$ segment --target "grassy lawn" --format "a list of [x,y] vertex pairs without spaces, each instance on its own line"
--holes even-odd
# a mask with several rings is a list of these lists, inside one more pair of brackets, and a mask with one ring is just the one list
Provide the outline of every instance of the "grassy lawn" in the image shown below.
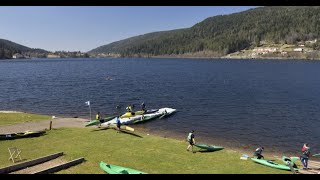
[[27,113],[0,113],[0,126],[11,125],[26,122],[36,121],[52,119],[50,118],[52,117],[45,115],[29,114]]
[[[99,162],[102,161],[112,164],[128,167],[152,174],[277,174],[290,173],[290,171],[279,170],[255,163],[250,160],[240,160],[241,153],[226,149],[214,152],[198,152],[194,153],[186,152],[187,142],[153,136],[148,136],[135,132],[135,134],[119,133],[112,129],[101,130],[88,128],[60,128],[49,131],[44,135],[39,137],[0,141],[1,146],[0,151],[0,167],[3,167],[14,164],[8,160],[9,154],[7,147],[19,147],[22,151],[21,155],[23,159],[29,160],[62,151],[66,154],[62,157],[68,161],[73,160],[77,158],[84,157],[86,161],[80,164],[58,172],[58,174],[106,174],[99,168]],[[195,146],[194,150],[199,150]],[[279,160],[275,162],[282,163]]]

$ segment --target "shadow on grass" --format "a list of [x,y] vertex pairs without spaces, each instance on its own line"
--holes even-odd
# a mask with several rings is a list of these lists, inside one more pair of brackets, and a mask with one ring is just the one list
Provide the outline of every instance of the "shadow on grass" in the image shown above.
[[222,150],[223,149],[217,150],[211,150],[201,149],[196,152],[207,153],[214,152]]
[[[122,133],[123,133],[127,134],[141,138],[143,138],[143,137],[130,131],[122,130],[119,131]],[[100,128],[92,130],[93,132],[96,131],[107,130],[111,129],[116,130],[115,128],[110,128],[106,127],[108,128]]]
[[143,137],[139,135],[129,131],[121,130],[119,130],[123,133],[128,134],[141,138],[143,138]]

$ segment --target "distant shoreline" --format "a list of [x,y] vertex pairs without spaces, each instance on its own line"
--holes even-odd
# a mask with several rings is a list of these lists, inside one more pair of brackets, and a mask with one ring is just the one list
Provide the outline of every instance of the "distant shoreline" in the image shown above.
[[24,112],[16,111],[0,111],[0,113],[22,113]]

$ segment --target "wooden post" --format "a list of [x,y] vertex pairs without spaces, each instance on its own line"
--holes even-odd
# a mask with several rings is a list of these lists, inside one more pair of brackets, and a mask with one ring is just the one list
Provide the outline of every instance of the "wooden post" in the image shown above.
[[52,128],[52,121],[50,121],[50,125],[49,130],[53,129]]

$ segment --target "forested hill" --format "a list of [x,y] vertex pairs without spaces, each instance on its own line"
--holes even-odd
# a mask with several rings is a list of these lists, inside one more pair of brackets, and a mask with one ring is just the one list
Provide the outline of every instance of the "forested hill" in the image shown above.
[[4,39],[0,39],[0,59],[7,59],[12,58],[13,55],[17,53],[22,54],[40,53],[47,53],[49,52],[41,49],[35,49],[24,46],[10,41]]
[[296,7],[291,6],[287,7],[260,7],[241,12],[228,15],[221,15],[208,18],[201,22],[189,28],[169,31],[151,33],[130,38],[99,47],[88,52],[92,55],[103,53],[117,53],[123,56],[147,56],[170,55],[196,54],[205,55],[221,56],[247,48],[259,46],[260,42],[265,41],[275,43],[286,43],[293,44],[303,40],[311,40],[319,37],[320,29],[320,7],[315,7],[311,6],[305,7],[300,6]]

